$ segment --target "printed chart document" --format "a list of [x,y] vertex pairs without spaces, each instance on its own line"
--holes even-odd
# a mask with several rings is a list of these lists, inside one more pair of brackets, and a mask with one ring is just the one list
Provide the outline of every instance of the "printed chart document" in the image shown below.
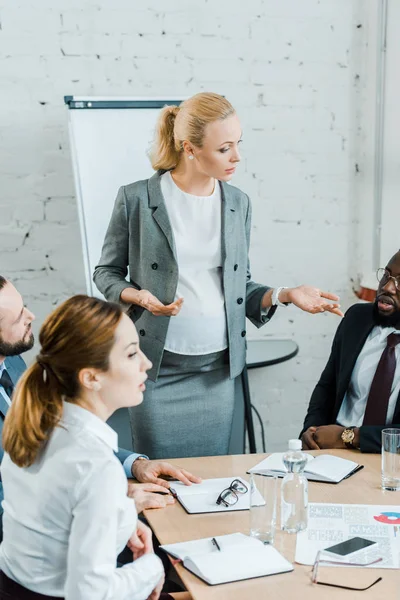
[[214,585],[293,571],[293,565],[284,558],[273,546],[265,545],[259,540],[240,533],[236,533],[216,537],[220,550],[212,543],[212,537],[193,541],[160,546],[164,551],[176,558],[183,561],[183,565],[189,570],[210,585]]
[[[308,459],[304,473],[308,480],[330,483],[338,483],[364,467],[355,462],[327,454],[314,457],[307,453]],[[275,475],[282,478],[287,472],[286,468],[283,462],[284,453],[274,453],[250,469],[248,473],[256,473],[268,475]]]
[[[249,510],[250,502],[250,483],[239,476],[237,477],[206,479],[199,484],[195,484],[188,486],[178,481],[174,481],[170,483],[171,490],[188,513],[193,514]],[[238,494],[238,502],[232,506],[227,507],[223,504],[219,505],[216,502],[221,492],[231,484],[236,479],[241,481],[248,487],[248,492],[244,494]],[[259,493],[259,506],[265,504],[263,497]]]
[[295,561],[300,564],[313,565],[318,552],[339,543],[354,537],[361,537],[377,543],[369,547],[359,551],[353,555],[342,556],[325,553],[322,558],[343,562],[362,563],[370,562],[378,558],[384,559],[369,568],[382,568],[395,569],[399,568],[400,538],[400,506],[385,506],[341,504],[309,503],[308,529],[297,534]]

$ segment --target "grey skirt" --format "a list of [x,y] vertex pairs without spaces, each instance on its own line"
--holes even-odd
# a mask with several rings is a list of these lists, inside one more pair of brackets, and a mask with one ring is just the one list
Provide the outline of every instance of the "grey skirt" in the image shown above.
[[164,351],[159,376],[156,382],[147,380],[143,403],[129,410],[134,451],[148,455],[152,459],[223,455],[228,454],[235,402],[235,381],[229,378],[229,360],[228,351],[198,356],[180,355]]

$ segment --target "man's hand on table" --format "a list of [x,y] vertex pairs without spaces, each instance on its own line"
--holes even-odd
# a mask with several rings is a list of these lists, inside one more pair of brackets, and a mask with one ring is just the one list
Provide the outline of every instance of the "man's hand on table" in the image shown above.
[[[341,437],[345,427],[338,425],[324,425],[326,426],[310,427],[305,431],[301,437],[303,449],[306,450],[333,449],[345,449],[347,448]],[[359,446],[359,428],[354,428],[354,435],[353,446],[357,449]]]
[[186,485],[190,485],[193,483],[201,483],[201,478],[194,475],[182,468],[174,466],[167,462],[163,461],[142,459],[141,458],[134,461],[131,471],[134,478],[141,483],[153,483],[168,489],[170,486],[169,482],[164,479],[160,478],[160,476],[165,476],[182,482]]
[[302,444],[302,449],[305,450],[319,450],[320,448],[316,442],[314,438],[314,433],[316,432],[317,428],[318,427],[310,427],[302,434],[301,438]]

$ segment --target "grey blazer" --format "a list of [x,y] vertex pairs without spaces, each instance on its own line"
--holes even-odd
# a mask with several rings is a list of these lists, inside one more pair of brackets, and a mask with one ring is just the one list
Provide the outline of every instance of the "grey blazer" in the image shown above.
[[[173,235],[159,180],[164,171],[159,171],[150,178],[120,188],[106,235],[99,264],[95,268],[93,280],[108,301],[119,302],[121,293],[127,287],[150,290],[162,303],[168,304],[174,301],[178,282],[178,268]],[[248,256],[251,222],[251,204],[248,196],[236,187],[220,182],[222,197],[222,244],[223,266],[222,270],[228,333],[230,368],[230,377],[234,378],[242,372],[245,363],[246,343],[246,316],[259,328],[272,317],[276,307],[271,308],[266,316],[261,309],[261,298],[270,288],[251,281]],[[136,305],[131,305],[128,309],[128,314],[136,324],[141,340],[141,348],[154,364],[148,376],[153,380],[157,378],[163,354],[170,317],[156,316]],[[129,266],[129,283],[126,281]]]

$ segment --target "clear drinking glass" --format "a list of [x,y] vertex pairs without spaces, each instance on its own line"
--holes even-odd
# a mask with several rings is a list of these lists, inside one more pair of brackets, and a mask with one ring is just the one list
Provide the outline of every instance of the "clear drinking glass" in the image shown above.
[[382,489],[390,491],[400,491],[400,429],[393,428],[390,428],[382,430]]
[[273,544],[274,540],[276,525],[277,494],[278,480],[277,476],[269,476],[252,473],[250,477],[250,535],[258,539],[266,544]]

